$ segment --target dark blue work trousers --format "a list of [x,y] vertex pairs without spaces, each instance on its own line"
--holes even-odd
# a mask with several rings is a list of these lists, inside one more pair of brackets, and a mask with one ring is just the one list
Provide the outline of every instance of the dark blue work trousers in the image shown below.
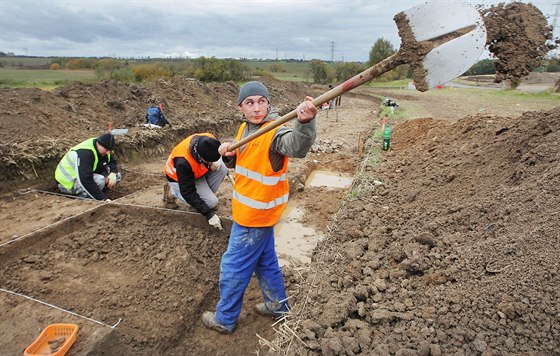
[[228,328],[234,328],[242,307],[244,293],[254,272],[259,282],[263,297],[265,302],[281,303],[283,311],[289,310],[282,272],[279,265],[274,243],[274,227],[255,228],[242,226],[234,222],[232,226],[228,247],[221,260],[220,280],[219,284],[221,297],[216,308],[216,321]]

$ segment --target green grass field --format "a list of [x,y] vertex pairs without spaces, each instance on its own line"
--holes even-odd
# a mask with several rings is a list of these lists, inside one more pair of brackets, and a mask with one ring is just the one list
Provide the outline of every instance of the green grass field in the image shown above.
[[0,86],[19,87],[38,87],[44,89],[63,85],[71,81],[95,81],[95,72],[90,70],[58,70],[36,69],[12,69],[0,68]]

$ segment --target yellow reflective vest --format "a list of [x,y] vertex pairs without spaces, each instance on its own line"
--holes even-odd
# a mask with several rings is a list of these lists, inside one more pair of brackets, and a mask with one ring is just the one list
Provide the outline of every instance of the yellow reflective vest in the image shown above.
[[[69,150],[61,160],[58,165],[55,172],[55,180],[70,191],[72,190],[79,173],[77,169],[77,155],[76,151],[80,149],[88,149],[92,151],[94,155],[94,164],[92,168],[93,172],[97,171],[99,159],[98,154],[94,143],[96,138],[91,138],[75,146]],[[110,154],[108,154],[108,161],[110,161]]]

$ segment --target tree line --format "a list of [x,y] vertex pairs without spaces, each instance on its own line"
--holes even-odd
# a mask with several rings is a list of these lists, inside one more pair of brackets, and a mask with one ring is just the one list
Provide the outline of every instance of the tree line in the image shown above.
[[[180,75],[195,78],[204,82],[245,81],[255,76],[271,76],[275,73],[287,72],[282,62],[275,62],[265,69],[261,68],[252,69],[240,60],[232,59],[220,59],[213,57],[207,58],[134,61],[125,59],[103,58],[66,58],[62,57],[51,59],[50,68],[54,70],[65,68],[71,70],[86,69],[95,70],[96,76],[99,80],[109,79],[131,83],[159,79],[167,79]],[[307,76],[314,83],[323,84],[341,82],[356,75],[398,52],[389,41],[383,38],[379,38],[370,50],[369,57],[367,63],[352,62],[334,63],[313,59],[308,62]],[[375,79],[375,81],[392,81],[410,79],[412,75],[410,66],[405,63]],[[466,71],[463,75],[488,75],[495,74],[494,59],[483,59]],[[557,55],[545,60],[541,67],[534,69],[537,71],[560,72],[560,59]],[[0,52],[0,57],[11,57],[11,53]]]

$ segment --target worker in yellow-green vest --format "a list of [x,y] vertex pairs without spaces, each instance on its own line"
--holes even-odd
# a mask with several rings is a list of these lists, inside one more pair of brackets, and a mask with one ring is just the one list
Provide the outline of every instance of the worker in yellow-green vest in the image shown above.
[[109,201],[104,191],[107,189],[113,189],[121,179],[121,175],[118,171],[116,162],[111,152],[115,146],[115,139],[113,135],[108,132],[96,138],[91,138],[86,140],[72,148],[66,153],[57,166],[55,173],[55,178],[62,193],[89,199]]

